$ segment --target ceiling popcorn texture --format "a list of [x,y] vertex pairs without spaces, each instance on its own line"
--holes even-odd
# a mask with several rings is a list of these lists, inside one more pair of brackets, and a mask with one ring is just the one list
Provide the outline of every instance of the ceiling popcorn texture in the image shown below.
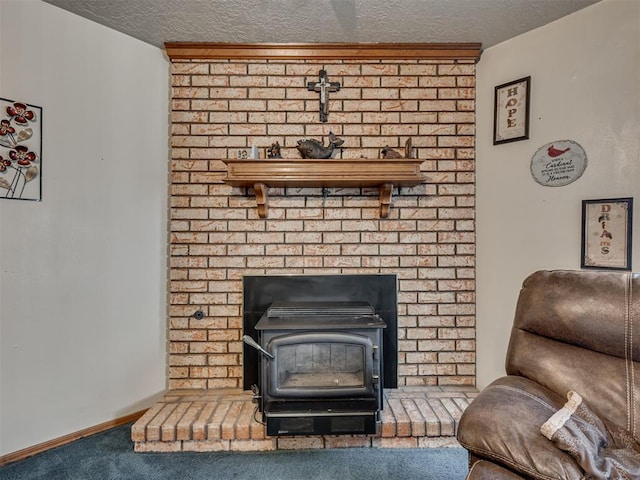
[[541,26],[593,4],[600,0],[250,0],[43,0],[46,2],[163,49],[164,42],[284,43],[457,43],[480,42],[483,48],[487,48]]

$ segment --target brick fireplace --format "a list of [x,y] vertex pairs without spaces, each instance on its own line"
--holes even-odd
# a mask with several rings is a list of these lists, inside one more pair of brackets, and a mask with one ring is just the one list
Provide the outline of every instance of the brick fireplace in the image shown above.
[[[321,274],[395,274],[398,279],[398,386],[462,387],[475,385],[475,181],[474,176],[475,58],[344,59],[292,58],[189,58],[171,53],[171,93],[170,264],[168,388],[173,389],[199,389],[242,388],[242,284],[244,275]],[[381,218],[376,188],[271,188],[268,218],[259,218],[252,190],[223,184],[227,166],[222,159],[235,158],[238,150],[256,146],[262,159],[271,143],[280,142],[283,158],[301,158],[295,147],[298,139],[314,138],[325,142],[330,131],[345,140],[340,158],[379,158],[381,149],[388,146],[402,152],[407,138],[411,140],[427,182],[415,187],[395,187],[389,218]],[[322,68],[331,80],[341,83],[341,89],[330,94],[328,122],[319,122],[318,94],[306,88],[308,82],[316,81]],[[193,316],[199,309],[205,317]]]

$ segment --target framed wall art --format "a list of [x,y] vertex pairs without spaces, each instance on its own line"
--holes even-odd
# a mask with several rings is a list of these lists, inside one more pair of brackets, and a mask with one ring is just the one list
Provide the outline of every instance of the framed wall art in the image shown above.
[[581,263],[582,268],[624,270],[631,270],[632,244],[632,222],[633,198],[619,198],[615,199],[582,200],[582,230]]
[[42,161],[41,157],[42,147],[42,108],[24,102],[0,98],[0,199],[32,200],[41,201],[42,179]]
[[495,88],[494,115],[494,133],[493,144],[495,145],[527,139],[529,138],[529,117],[531,77],[529,76],[517,80],[500,85]]

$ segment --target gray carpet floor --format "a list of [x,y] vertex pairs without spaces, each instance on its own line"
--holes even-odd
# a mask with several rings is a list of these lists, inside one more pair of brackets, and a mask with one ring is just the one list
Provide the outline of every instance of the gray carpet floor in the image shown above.
[[131,424],[109,430],[0,468],[0,480],[116,480],[142,479],[165,480],[212,480],[241,479],[262,480],[311,479],[374,480],[379,479],[464,480],[467,470],[467,460],[466,451],[460,448],[412,449],[389,449],[361,448],[240,453],[234,452],[212,453],[135,453],[130,438]]

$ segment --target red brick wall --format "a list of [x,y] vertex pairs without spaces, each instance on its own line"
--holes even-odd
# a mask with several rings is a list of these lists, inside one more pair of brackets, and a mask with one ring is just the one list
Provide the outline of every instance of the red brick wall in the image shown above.
[[[242,337],[241,285],[244,274],[288,274],[395,273],[399,280],[399,385],[475,385],[475,181],[474,176],[475,68],[473,61],[172,61],[169,347],[169,388],[213,388],[242,386]],[[330,189],[324,197],[321,189],[270,189],[269,218],[260,220],[252,193],[222,184],[225,168],[222,158],[235,157],[237,149],[257,145],[262,159],[266,148],[278,140],[285,158],[300,158],[295,142],[303,137],[325,140],[329,130],[344,139],[343,157],[378,158],[385,144],[402,151],[407,138],[411,138],[427,180],[423,186],[396,188],[389,218],[379,219],[378,189]],[[317,80],[320,68],[326,68],[330,81],[340,81],[342,90],[331,94],[328,123],[319,122],[319,95],[306,89],[307,82]],[[200,321],[191,316],[200,307],[206,314]]]

